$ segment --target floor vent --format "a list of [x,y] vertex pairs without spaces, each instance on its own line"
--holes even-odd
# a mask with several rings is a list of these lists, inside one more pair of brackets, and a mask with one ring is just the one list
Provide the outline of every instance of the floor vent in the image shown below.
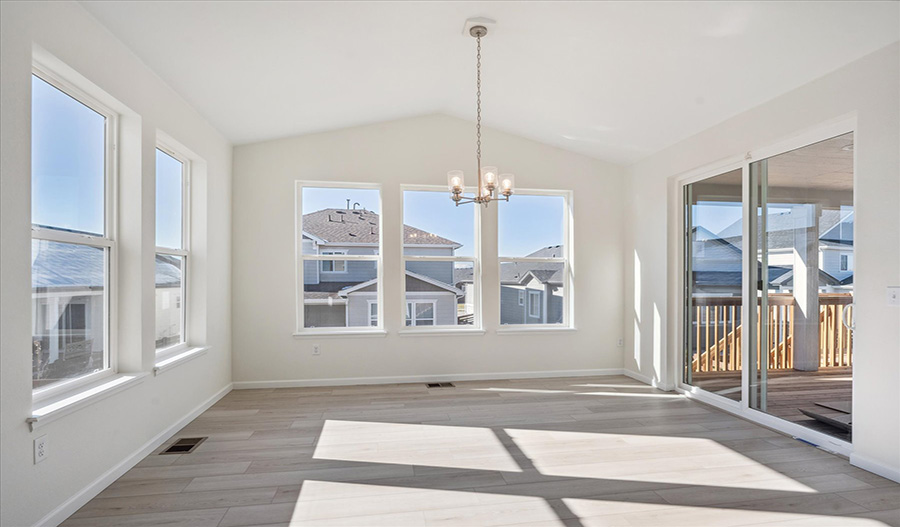
[[184,438],[180,439],[159,454],[161,455],[168,454],[185,454],[193,452],[199,445],[207,439],[207,437],[199,437],[197,438]]
[[426,384],[427,388],[451,388],[456,386],[452,383],[448,382],[443,382],[445,383],[428,383]]

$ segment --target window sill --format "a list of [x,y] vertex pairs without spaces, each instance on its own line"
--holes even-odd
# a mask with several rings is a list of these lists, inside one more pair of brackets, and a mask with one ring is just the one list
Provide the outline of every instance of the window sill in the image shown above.
[[516,327],[515,326],[498,328],[495,332],[499,335],[534,334],[537,333],[564,333],[577,331],[576,327],[560,326],[552,327],[528,326]]
[[438,335],[443,336],[452,335],[463,336],[484,335],[486,330],[475,328],[462,328],[456,329],[445,327],[438,327],[433,329],[407,329],[399,330],[398,333],[401,336],[427,336]]
[[190,348],[186,350],[159,358],[153,370],[155,377],[166,371],[172,368],[188,361],[206,354],[209,349],[208,346]]
[[347,338],[368,337],[384,337],[387,335],[387,331],[383,330],[351,330],[347,331],[321,330],[308,330],[310,331],[296,332],[293,334],[294,338],[325,337]]
[[26,419],[32,431],[44,425],[71,413],[95,403],[112,395],[140,383],[147,377],[149,373],[138,373],[134,374],[117,374],[98,383],[83,387],[76,392],[71,392],[64,394],[53,400],[41,402],[38,406],[33,408],[31,416]]

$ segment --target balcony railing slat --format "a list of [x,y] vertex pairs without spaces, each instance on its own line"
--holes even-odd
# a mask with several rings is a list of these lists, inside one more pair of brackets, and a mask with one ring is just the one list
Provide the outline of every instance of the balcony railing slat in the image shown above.
[[[741,299],[736,297],[697,297],[693,299],[696,327],[695,342],[697,349],[692,361],[692,370],[696,372],[729,371],[739,371],[742,367],[741,343],[742,326],[741,321]],[[852,294],[821,294],[819,298],[820,309],[819,322],[819,367],[833,367],[848,366],[852,364],[852,335],[843,325],[845,310],[849,311],[848,316],[852,317]],[[765,319],[769,329],[765,343],[760,342],[761,328],[757,326],[757,357],[762,358],[764,348],[768,369],[793,369],[795,306],[791,294],[771,294],[768,298],[769,309]],[[761,316],[759,304],[757,306],[757,320]]]

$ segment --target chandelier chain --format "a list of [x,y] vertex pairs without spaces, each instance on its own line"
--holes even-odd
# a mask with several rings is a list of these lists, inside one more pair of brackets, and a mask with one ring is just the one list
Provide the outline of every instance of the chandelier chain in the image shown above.
[[477,146],[476,152],[478,164],[479,176],[480,178],[481,154],[481,36],[476,37],[477,43],[477,48],[476,81],[477,117],[476,124]]

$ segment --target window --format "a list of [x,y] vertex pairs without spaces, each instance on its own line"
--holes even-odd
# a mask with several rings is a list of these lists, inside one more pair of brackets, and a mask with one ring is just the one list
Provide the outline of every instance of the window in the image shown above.
[[500,270],[500,325],[571,326],[571,292],[571,195],[564,191],[535,191],[519,190],[510,201],[498,203],[498,243]]
[[407,302],[406,317],[406,326],[435,326],[435,321],[436,301],[414,301],[412,302]]
[[315,183],[298,181],[296,185],[297,234],[296,245],[298,249],[297,274],[297,335],[380,330],[383,326],[378,306],[382,304],[380,287],[382,270],[381,259],[381,198],[379,186],[369,184]]
[[535,318],[540,318],[542,310],[541,307],[542,296],[540,291],[528,291],[528,313],[530,317]]
[[850,256],[847,254],[841,254],[840,257],[840,270],[843,271],[849,271],[850,269]]
[[403,186],[402,190],[403,210],[402,240],[404,269],[403,294],[407,308],[405,326],[438,326],[449,328],[480,326],[479,302],[480,251],[477,226],[479,210],[476,206],[457,206],[448,198],[445,187]]
[[[346,261],[342,260],[323,260],[321,263],[321,272],[340,273],[346,273]],[[346,254],[346,251],[323,251],[319,254],[327,255]]]
[[176,154],[174,150],[166,146],[159,146],[156,151],[156,244],[155,267],[155,340],[157,353],[169,353],[182,348],[186,342],[186,301],[186,275],[188,256],[188,214],[189,162],[186,157]]
[[117,118],[114,113],[49,72],[35,65],[32,78],[32,126],[31,133],[32,165],[32,347],[30,351],[33,369],[32,384],[36,397],[47,393],[47,388],[60,383],[86,382],[114,371],[114,357],[110,349],[110,301],[113,285],[109,273],[115,262],[115,226],[111,198],[114,194],[114,142]]

